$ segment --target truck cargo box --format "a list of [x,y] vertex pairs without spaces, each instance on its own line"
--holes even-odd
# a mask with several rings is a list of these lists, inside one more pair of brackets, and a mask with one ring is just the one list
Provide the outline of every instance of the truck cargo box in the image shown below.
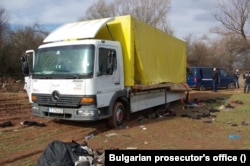
[[125,86],[133,86],[136,84],[146,85],[164,83],[182,83],[186,82],[186,46],[185,42],[172,36],[167,34],[160,30],[130,16],[130,15],[125,16],[115,17],[115,20],[108,22],[108,28],[104,26],[97,34],[95,38],[98,39],[102,39],[115,40],[120,42],[122,46],[123,55],[125,72]]

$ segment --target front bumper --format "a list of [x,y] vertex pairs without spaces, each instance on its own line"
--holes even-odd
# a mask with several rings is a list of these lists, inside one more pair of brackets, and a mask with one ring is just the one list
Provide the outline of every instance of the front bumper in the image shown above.
[[62,119],[66,120],[81,121],[93,121],[97,120],[102,119],[104,118],[100,116],[100,110],[93,106],[83,106],[79,108],[56,108],[57,111],[50,111],[54,108],[53,107],[43,106],[39,106],[38,104],[34,103],[32,105],[32,113],[37,116],[49,118]]

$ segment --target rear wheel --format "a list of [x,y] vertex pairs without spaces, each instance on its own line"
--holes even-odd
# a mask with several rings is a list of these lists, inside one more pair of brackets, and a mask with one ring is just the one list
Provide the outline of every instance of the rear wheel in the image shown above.
[[109,127],[113,128],[117,128],[117,127],[121,126],[125,119],[125,108],[122,102],[115,102],[114,106],[113,107],[113,113],[112,118],[111,116],[108,120],[108,123]]

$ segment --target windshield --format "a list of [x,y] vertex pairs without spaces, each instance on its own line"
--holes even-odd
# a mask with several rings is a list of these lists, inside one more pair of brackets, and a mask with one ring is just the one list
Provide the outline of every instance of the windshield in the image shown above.
[[64,46],[44,48],[39,49],[37,54],[36,54],[34,67],[33,76],[44,77],[48,78],[50,76],[62,78],[60,77],[92,77],[93,73],[94,53],[94,45],[71,45],[69,46]]

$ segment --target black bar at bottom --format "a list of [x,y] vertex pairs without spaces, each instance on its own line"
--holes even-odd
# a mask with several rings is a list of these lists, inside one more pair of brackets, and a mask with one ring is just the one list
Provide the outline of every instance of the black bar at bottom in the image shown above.
[[105,150],[105,166],[116,165],[137,165],[135,166],[144,165],[173,165],[193,165],[197,166],[212,165],[212,166],[228,164],[231,166],[246,165],[250,165],[250,150]]

